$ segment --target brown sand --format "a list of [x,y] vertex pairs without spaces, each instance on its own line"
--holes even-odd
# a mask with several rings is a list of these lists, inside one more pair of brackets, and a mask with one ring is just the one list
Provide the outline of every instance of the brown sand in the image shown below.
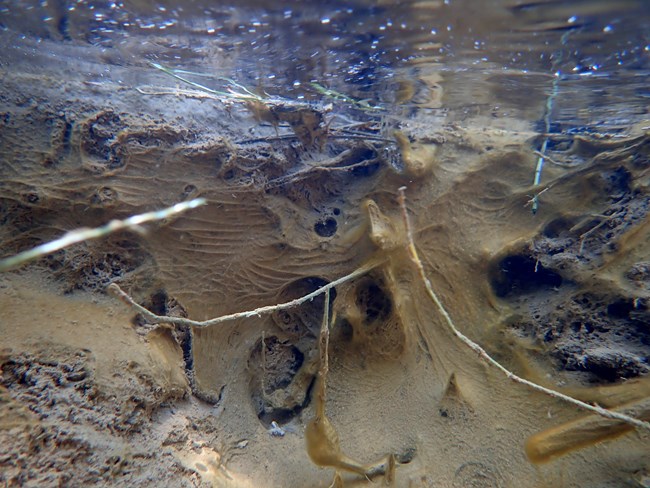
[[[397,190],[406,185],[417,247],[433,285],[457,326],[513,370],[540,383],[612,409],[625,404],[636,415],[648,417],[648,298],[650,291],[648,220],[648,133],[632,126],[624,138],[574,137],[558,142],[552,157],[573,166],[547,165],[542,188],[532,188],[534,134],[514,120],[499,121],[499,128],[476,116],[471,127],[460,123],[441,126],[416,142],[399,137],[399,146],[352,140],[310,140],[234,145],[246,128],[257,125],[247,110],[203,100],[141,95],[133,90],[89,83],[59,85],[53,79],[7,74],[3,102],[0,242],[6,256],[77,227],[95,225],[200,195],[210,203],[168,223],[150,226],[146,235],[123,233],[65,250],[3,277],[0,299],[1,356],[0,479],[8,486],[104,485],[117,486],[329,486],[335,472],[314,466],[306,453],[303,429],[313,415],[312,392],[318,364],[317,338],[325,303],[322,296],[296,309],[191,331],[151,327],[103,291],[113,281],[158,314],[186,315],[199,320],[294,299],[379,258],[383,263],[365,276],[337,287],[330,300],[333,309],[327,415],[338,432],[343,453],[365,465],[394,454],[397,460],[394,487],[648,486],[650,447],[648,433],[606,423],[599,437],[592,427],[605,421],[514,383],[493,370],[454,338],[429,300],[406,251]],[[364,476],[341,473],[345,487],[370,485]],[[544,188],[538,214],[532,217],[527,201]],[[426,130],[411,120],[402,128],[413,135]],[[309,126],[301,114],[295,127]]]

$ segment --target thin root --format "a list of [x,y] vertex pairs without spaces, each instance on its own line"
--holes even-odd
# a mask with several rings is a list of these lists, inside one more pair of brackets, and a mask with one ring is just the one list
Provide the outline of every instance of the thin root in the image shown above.
[[609,419],[621,421],[642,429],[650,431],[650,423],[621,413],[608,410],[597,405],[592,405],[554,390],[545,387],[520,377],[510,371],[494,359],[480,346],[459,331],[437,295],[434,291],[430,281],[427,276],[414,244],[413,235],[406,205],[405,187],[400,187],[399,203],[401,207],[403,219],[407,234],[409,254],[418,271],[427,293],[437,308],[452,333],[464,344],[478,354],[486,363],[500,371],[509,379],[552,397],[572,404],[578,407],[592,412]]
[[300,305],[322,294],[343,283],[363,275],[384,262],[382,261],[375,261],[323,286],[315,291],[304,296],[284,303],[274,305],[264,306],[253,310],[226,315],[204,321],[197,321],[180,317],[172,317],[157,315],[137,303],[114,282],[107,287],[107,291],[121,300],[146,318],[153,322],[198,327],[206,327],[233,320],[269,314],[277,311],[289,309]]

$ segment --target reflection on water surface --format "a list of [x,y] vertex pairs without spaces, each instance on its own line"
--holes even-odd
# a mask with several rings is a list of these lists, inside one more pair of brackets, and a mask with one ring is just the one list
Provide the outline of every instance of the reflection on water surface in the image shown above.
[[[539,2],[452,0],[385,2],[308,2],[298,3],[236,2],[93,2],[19,1],[6,1],[0,12],[4,43],[11,53],[5,63],[29,62],[30,47],[44,57],[55,42],[89,46],[88,54],[99,56],[108,66],[117,65],[140,69],[149,60],[180,68],[231,77],[248,86],[298,99],[319,97],[310,87],[312,81],[358,98],[391,102],[402,79],[428,79],[432,72],[445,74],[452,95],[446,108],[481,105],[487,97],[492,103],[523,110],[542,103],[552,90],[557,90],[557,121],[593,126],[612,123],[610,116],[616,112],[619,125],[639,111],[638,104],[647,99],[650,19],[650,9],[644,0],[607,1]],[[558,87],[553,88],[553,77],[559,78]],[[597,112],[587,116],[580,109]],[[74,52],[69,53],[70,63],[74,62]]]

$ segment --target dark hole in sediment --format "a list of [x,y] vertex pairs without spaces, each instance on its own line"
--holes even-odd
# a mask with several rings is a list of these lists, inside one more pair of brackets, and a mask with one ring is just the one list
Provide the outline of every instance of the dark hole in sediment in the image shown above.
[[[274,420],[280,424],[288,422],[300,412],[310,402],[310,391],[313,380],[303,386],[307,389],[304,397],[297,395],[302,388],[301,384],[291,385],[303,365],[305,358],[303,353],[290,341],[282,340],[276,336],[271,336],[259,341],[251,352],[248,363],[249,369],[252,373],[251,392],[251,399],[258,417],[265,426],[269,427]],[[302,397],[301,401],[296,396]]]
[[579,370],[591,373],[595,381],[615,382],[627,378],[633,378],[638,376],[642,372],[639,364],[625,357],[614,355],[591,355],[587,354],[579,364],[579,366],[567,367],[566,370]]
[[630,318],[630,313],[634,308],[632,301],[620,300],[607,305],[607,314],[615,318],[628,319]]
[[344,161],[337,165],[339,167],[350,167],[351,174],[356,177],[369,177],[375,174],[381,165],[377,159],[378,155],[375,149],[368,147],[359,147],[352,149],[349,155]]
[[314,225],[314,229],[317,234],[322,237],[331,237],[336,233],[337,229],[337,221],[331,217],[319,221]]
[[302,410],[310,404],[312,396],[313,388],[315,382],[315,378],[309,385],[307,391],[304,402],[301,404],[297,405],[293,408],[277,408],[268,410],[264,410],[258,413],[259,420],[268,428],[270,428],[273,421],[280,425],[284,425],[288,423],[300,414]]
[[360,285],[357,292],[356,302],[360,310],[365,316],[365,323],[370,324],[374,322],[386,320],[392,312],[392,301],[381,285],[375,281],[369,280]]
[[157,315],[164,316],[167,312],[167,302],[168,298],[167,293],[163,290],[159,290],[153,294],[150,299],[150,304],[147,304],[150,311]]
[[366,164],[357,166],[352,168],[351,172],[353,176],[358,177],[363,177],[361,178],[369,177],[375,174],[379,170],[380,166],[380,162],[376,161],[368,162]]
[[337,322],[334,327],[334,331],[336,331],[336,338],[342,341],[347,342],[351,341],[353,337],[353,328],[348,320],[343,319]]
[[618,197],[631,191],[631,186],[632,176],[628,170],[622,166],[612,171],[604,173],[603,176],[606,182],[606,192],[613,197]]
[[[272,315],[275,324],[286,333],[300,337],[307,335],[317,336],[323,319],[325,294],[323,293],[304,303],[297,307],[277,312]],[[307,295],[321,288],[330,282],[320,277],[307,277],[293,281],[286,286],[278,296],[278,303],[284,303]],[[336,289],[330,289],[330,312],[332,309],[332,305],[336,297]]]
[[554,288],[561,286],[563,281],[561,276],[557,273],[544,267],[540,264],[530,257],[522,255],[514,255],[503,258],[491,272],[490,282],[495,293],[498,297],[505,297],[511,295],[519,295],[536,291],[541,289]]

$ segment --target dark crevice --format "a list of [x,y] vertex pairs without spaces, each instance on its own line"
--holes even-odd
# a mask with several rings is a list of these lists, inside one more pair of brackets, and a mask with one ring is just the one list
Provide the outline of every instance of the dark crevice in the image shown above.
[[630,319],[630,313],[635,308],[632,301],[619,300],[608,305],[607,308],[607,314],[613,317],[623,319]]
[[490,282],[496,295],[501,298],[513,295],[520,295],[534,292],[539,290],[556,288],[561,286],[563,282],[562,277],[557,273],[543,266],[535,260],[528,256],[522,255],[514,255],[503,258],[491,272]]
[[368,161],[367,163],[362,165],[356,166],[350,170],[353,176],[361,178],[366,178],[374,175],[379,169],[382,164],[378,161]]
[[248,363],[251,374],[251,399],[258,418],[268,429],[273,421],[281,424],[286,423],[300,413],[310,400],[310,390],[313,379],[304,377],[296,378],[305,361],[305,357],[301,350],[287,340],[282,340],[276,336],[271,336],[259,341],[251,353]]
[[364,322],[370,324],[380,321],[385,321],[391,314],[393,306],[390,298],[379,283],[372,281],[367,281],[357,289],[357,295],[356,302],[359,309],[365,317]]
[[[321,294],[312,300],[292,309],[285,310],[277,312],[272,315],[274,321],[277,326],[286,333],[296,337],[302,337],[307,335],[316,336],[319,330],[323,315],[324,305],[324,294]],[[320,277],[307,277],[299,279],[288,284],[278,296],[278,302],[281,303],[296,299],[318,290],[330,282]],[[330,309],[336,297],[336,289],[330,289]]]
[[317,234],[322,237],[332,237],[336,233],[337,229],[337,220],[331,217],[319,221],[314,225],[314,229]]
[[293,408],[278,408],[259,413],[258,418],[266,427],[270,427],[273,421],[280,425],[284,425],[292,421],[296,417],[311,403],[312,397],[313,387],[315,383],[315,377],[309,384],[305,398],[302,404],[297,405]]

